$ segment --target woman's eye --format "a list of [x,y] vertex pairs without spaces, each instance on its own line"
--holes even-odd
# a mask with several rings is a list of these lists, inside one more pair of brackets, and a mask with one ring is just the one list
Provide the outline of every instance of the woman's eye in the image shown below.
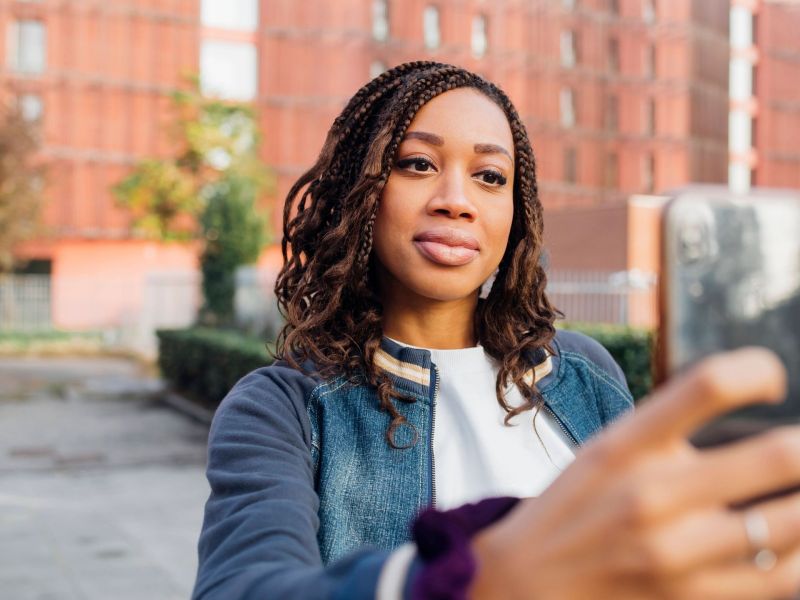
[[504,186],[507,182],[507,178],[500,173],[495,171],[490,170],[486,170],[477,174],[482,182],[494,186]]
[[415,172],[427,172],[433,170],[433,166],[427,159],[419,158],[407,158],[409,159],[404,159],[397,162],[397,167],[401,169],[414,171]]

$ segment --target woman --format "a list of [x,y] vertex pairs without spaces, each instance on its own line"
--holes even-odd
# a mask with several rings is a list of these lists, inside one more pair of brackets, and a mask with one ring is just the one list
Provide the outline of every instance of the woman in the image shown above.
[[[545,275],[541,267],[542,217],[530,145],[524,128],[508,98],[492,84],[455,66],[419,61],[398,66],[362,87],[335,121],[316,164],[290,190],[284,214],[284,264],[275,289],[288,322],[278,343],[279,361],[240,380],[220,406],[210,435],[208,476],[212,488],[201,538],[196,598],[367,598],[376,597],[623,598],[656,594],[674,597],[777,597],[796,583],[798,531],[764,536],[777,519],[800,521],[800,511],[786,499],[738,515],[727,504],[800,479],[798,461],[783,460],[774,470],[755,467],[767,450],[785,457],[797,444],[775,436],[714,453],[696,453],[683,439],[692,426],[737,403],[780,396],[782,374],[773,357],[757,350],[710,362],[641,411],[588,443],[570,467],[578,447],[632,406],[621,370],[600,346],[586,337],[554,330],[555,311],[545,296]],[[719,378],[744,359],[761,367],[750,381],[730,389]],[[745,483],[723,469],[743,463],[759,473]],[[724,485],[709,486],[709,473],[721,473]],[[691,544],[694,532],[705,535],[703,543]],[[745,560],[759,552],[759,565]]]

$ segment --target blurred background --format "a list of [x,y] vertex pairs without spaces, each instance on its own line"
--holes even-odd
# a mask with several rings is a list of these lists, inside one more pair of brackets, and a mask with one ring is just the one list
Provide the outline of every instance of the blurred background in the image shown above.
[[407,60],[429,59],[462,65],[499,84],[512,98],[528,130],[537,158],[540,195],[545,208],[549,293],[566,318],[563,326],[581,328],[601,340],[622,364],[637,398],[650,386],[650,343],[657,319],[659,216],[669,194],[686,186],[711,185],[746,193],[756,186],[800,190],[800,2],[794,0],[0,0],[0,370],[0,589],[13,590],[9,598],[187,598],[195,569],[194,547],[207,490],[202,473],[208,422],[224,392],[243,373],[268,361],[267,347],[281,323],[271,290],[278,268],[282,200],[294,180],[313,163],[332,121],[356,89],[384,70]]

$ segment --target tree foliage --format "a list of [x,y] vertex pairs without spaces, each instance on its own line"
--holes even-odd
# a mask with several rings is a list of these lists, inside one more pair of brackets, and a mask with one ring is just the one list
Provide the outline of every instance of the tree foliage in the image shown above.
[[134,221],[134,229],[148,237],[164,240],[192,238],[199,234],[198,223],[208,200],[214,193],[215,186],[227,178],[234,176],[251,181],[257,195],[267,187],[270,182],[267,169],[257,156],[260,140],[254,110],[248,105],[206,97],[201,93],[196,79],[192,79],[190,89],[175,92],[172,96],[172,109],[174,118],[169,131],[175,150],[172,155],[164,158],[148,158],[140,162],[128,176],[114,187],[114,192],[123,206],[130,210]]
[[17,107],[4,106],[0,109],[0,272],[11,270],[14,264],[13,250],[20,242],[30,238],[39,231],[39,215],[43,202],[43,186],[44,168],[35,158],[39,143],[35,125],[26,121]]
[[203,293],[205,300],[201,321],[210,324],[229,324],[234,318],[235,274],[238,266],[255,262],[265,242],[266,221],[255,212],[255,205],[257,189],[249,179],[232,174],[215,186],[207,204],[201,220],[206,242],[201,258],[201,267],[203,278]]
[[171,133],[176,149],[172,157],[142,160],[129,176],[115,186],[114,190],[120,201],[133,215],[135,228],[146,235],[164,240],[198,237],[205,243],[201,258],[205,302],[199,319],[206,324],[229,324],[233,319],[235,274],[238,267],[255,261],[267,239],[267,219],[257,211],[257,198],[271,183],[269,172],[258,156],[260,138],[253,109],[248,105],[202,96],[195,78],[190,89],[175,93],[172,97],[174,117]]

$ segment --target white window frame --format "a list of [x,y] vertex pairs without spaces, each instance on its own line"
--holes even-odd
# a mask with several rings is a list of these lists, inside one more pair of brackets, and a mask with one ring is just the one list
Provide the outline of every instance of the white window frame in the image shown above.
[[562,87],[559,93],[559,110],[561,127],[570,128],[575,126],[577,122],[577,115],[575,99],[575,93],[573,89],[569,87]]
[[570,29],[561,30],[560,39],[560,55],[562,67],[569,68],[574,68],[577,64],[578,58],[577,54],[576,33]]
[[488,36],[488,18],[483,14],[477,14],[472,18],[471,39],[471,49],[473,57],[477,58],[481,58],[485,56],[488,50],[489,43]]
[[[235,42],[224,40],[206,39],[201,42],[200,53],[200,72],[201,88],[203,93],[225,99],[245,102],[254,100],[258,92],[258,63],[257,50],[253,44],[245,42]],[[222,61],[219,53],[226,50],[233,52],[236,61],[240,61],[238,65],[233,63],[230,56]],[[218,69],[216,73],[209,72],[209,68]],[[251,80],[242,80],[247,76],[251,76]]]
[[372,0],[372,33],[373,39],[380,42],[384,42],[388,40],[390,35],[389,4],[389,0]]
[[18,106],[24,120],[30,123],[38,123],[42,121],[44,114],[44,102],[41,94],[29,93],[23,93],[18,96],[17,101]]
[[441,45],[441,17],[439,8],[435,5],[430,4],[425,7],[423,11],[423,35],[424,45],[427,50],[433,50],[438,49]]
[[387,66],[383,61],[379,60],[373,60],[370,65],[370,79],[374,79],[387,70]]
[[201,22],[204,27],[236,31],[257,31],[259,22],[259,0],[201,0]]
[[[7,33],[7,62],[10,68],[19,73],[30,74],[34,75],[43,73],[47,67],[47,30],[43,21],[34,19],[20,19],[9,23]],[[25,48],[26,41],[30,43],[39,43],[40,48]],[[38,31],[39,40],[31,40],[30,36],[36,36]]]

